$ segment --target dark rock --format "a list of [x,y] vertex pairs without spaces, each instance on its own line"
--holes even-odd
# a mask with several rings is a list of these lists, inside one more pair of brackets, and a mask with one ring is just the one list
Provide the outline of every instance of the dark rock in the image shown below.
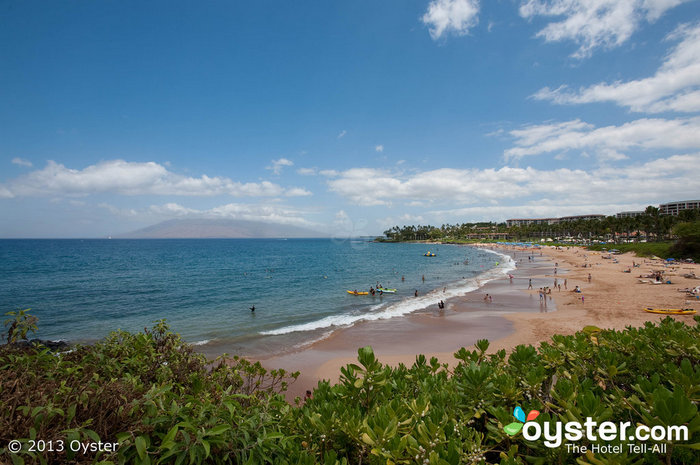
[[55,341],[36,339],[30,339],[32,340],[19,341],[14,343],[13,345],[18,348],[26,348],[31,347],[37,345],[41,345],[49,349],[54,352],[59,352],[68,350],[71,346],[65,341]]

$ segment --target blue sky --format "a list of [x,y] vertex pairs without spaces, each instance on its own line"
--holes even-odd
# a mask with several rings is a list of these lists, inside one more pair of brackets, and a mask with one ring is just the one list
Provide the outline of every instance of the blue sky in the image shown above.
[[616,212],[700,197],[700,3],[696,0],[439,0],[429,1],[285,2],[133,2],[127,1],[3,2],[0,14],[0,237],[101,237],[123,233],[172,218],[237,218],[293,224],[340,236],[380,233],[395,224],[436,224]]

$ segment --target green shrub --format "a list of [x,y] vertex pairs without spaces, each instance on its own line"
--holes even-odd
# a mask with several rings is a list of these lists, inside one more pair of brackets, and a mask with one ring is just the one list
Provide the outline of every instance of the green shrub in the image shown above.
[[[280,394],[298,374],[266,370],[258,364],[238,358],[208,362],[162,323],[141,334],[114,332],[104,342],[57,355],[41,347],[23,348],[8,344],[0,347],[0,446],[19,438],[26,447],[19,455],[0,449],[0,461],[19,463],[149,463],[414,464],[498,463],[505,464],[547,463],[608,464],[643,463],[696,464],[700,462],[700,343],[700,317],[691,325],[667,317],[659,323],[617,331],[588,327],[573,336],[556,336],[538,347],[517,346],[507,358],[505,351],[488,354],[488,341],[478,341],[474,350],[462,349],[455,354],[458,362],[453,368],[419,354],[411,367],[382,365],[369,346],[358,350],[358,362],[342,368],[339,383],[320,382],[309,400],[290,405]],[[513,413],[517,405],[525,412],[539,411],[536,422],[606,420],[651,426],[686,425],[690,434],[688,442],[668,443],[665,452],[583,453],[524,439]],[[117,453],[31,453],[26,450],[32,439],[120,442]],[[586,438],[578,444],[592,446]]]

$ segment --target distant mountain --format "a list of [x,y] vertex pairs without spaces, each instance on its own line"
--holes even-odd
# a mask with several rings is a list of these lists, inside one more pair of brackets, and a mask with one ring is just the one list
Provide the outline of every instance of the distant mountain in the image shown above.
[[116,236],[120,238],[309,238],[328,237],[328,235],[312,230],[290,225],[242,220],[214,219],[175,219],[166,221],[128,233]]

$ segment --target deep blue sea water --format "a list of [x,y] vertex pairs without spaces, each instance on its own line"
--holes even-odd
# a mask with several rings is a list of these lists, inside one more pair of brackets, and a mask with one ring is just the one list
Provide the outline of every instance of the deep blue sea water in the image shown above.
[[[62,339],[74,342],[92,342],[117,329],[139,331],[164,317],[172,329],[209,354],[226,353],[259,356],[284,351],[323,337],[335,329],[362,320],[397,318],[435,304],[437,300],[471,291],[487,280],[500,276],[511,268],[511,262],[502,256],[476,248],[450,245],[398,244],[375,243],[362,240],[292,239],[72,240],[0,240],[0,312],[28,308],[39,318],[39,338]],[[349,295],[346,290],[366,290],[378,282],[399,292],[375,297]],[[423,257],[429,249],[438,257]]]

